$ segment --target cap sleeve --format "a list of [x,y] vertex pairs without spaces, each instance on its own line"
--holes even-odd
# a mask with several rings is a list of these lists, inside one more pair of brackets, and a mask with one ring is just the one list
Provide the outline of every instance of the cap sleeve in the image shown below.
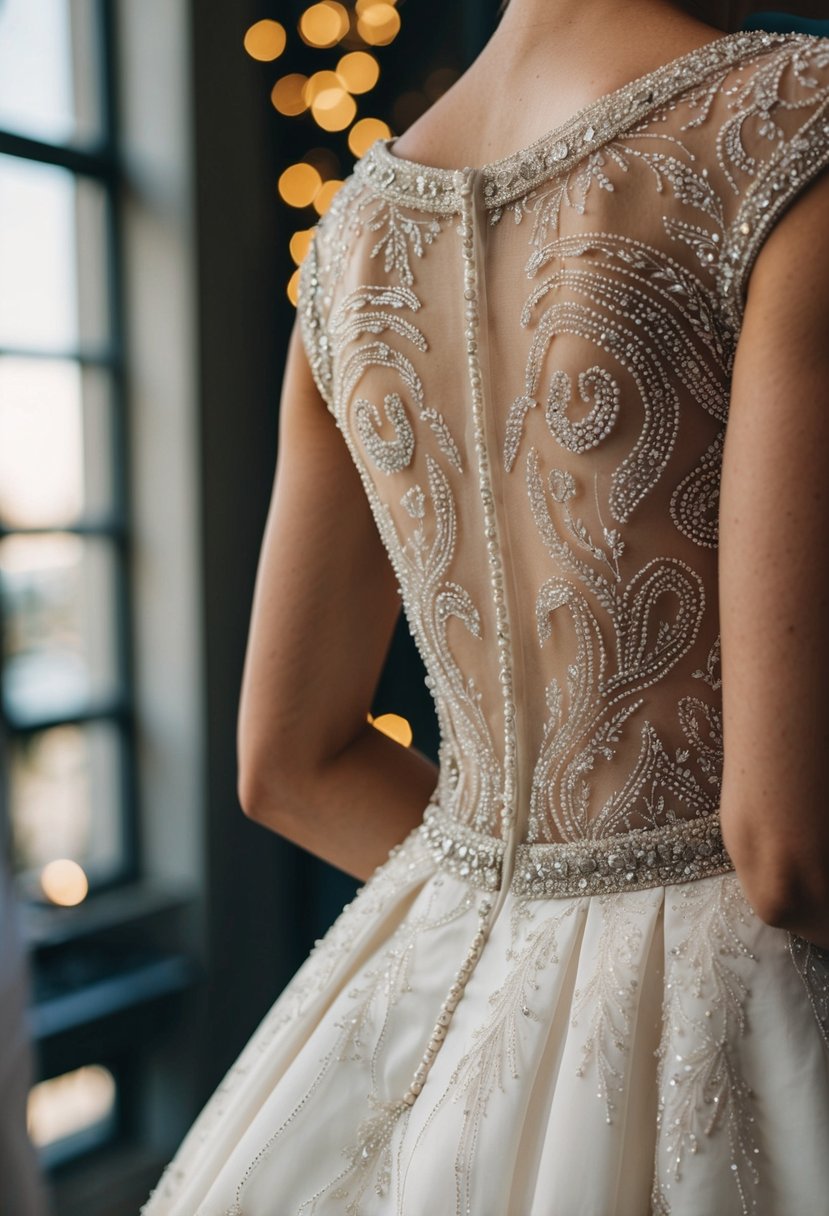
[[734,196],[728,209],[720,266],[720,288],[724,311],[736,331],[742,323],[750,273],[762,245],[778,219],[829,163],[829,38],[803,34],[755,71],[745,95],[737,98],[732,107],[734,111],[720,133],[719,147],[729,168],[728,176]]
[[308,250],[301,264],[298,285],[297,309],[301,336],[313,377],[319,391],[329,410],[334,413],[333,394],[333,378],[326,316],[322,306],[323,298],[318,248],[319,225],[314,229]]

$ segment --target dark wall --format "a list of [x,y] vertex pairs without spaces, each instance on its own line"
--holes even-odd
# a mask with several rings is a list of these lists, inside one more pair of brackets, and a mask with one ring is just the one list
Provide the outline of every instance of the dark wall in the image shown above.
[[209,1038],[212,1048],[202,1096],[209,1094],[300,960],[303,933],[296,914],[301,875],[291,845],[245,820],[237,803],[235,740],[237,706],[255,571],[273,475],[277,421],[276,403],[289,324],[280,293],[283,235],[275,202],[277,155],[268,134],[268,103],[241,47],[243,34],[262,6],[211,0],[191,4],[198,287],[199,374],[203,495],[203,601],[206,665],[206,818],[209,966]]

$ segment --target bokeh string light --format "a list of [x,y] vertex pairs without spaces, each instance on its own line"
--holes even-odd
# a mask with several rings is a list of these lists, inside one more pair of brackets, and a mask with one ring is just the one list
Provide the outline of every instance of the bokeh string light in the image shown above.
[[344,6],[334,0],[323,0],[323,2],[314,4],[302,13],[298,25],[300,36],[310,46],[318,48],[327,48],[335,45],[348,33],[350,26],[349,14]]
[[391,128],[382,120],[368,117],[359,120],[354,124],[348,134],[348,142],[349,148],[355,157],[361,157],[377,139],[384,139],[391,136]]
[[304,112],[308,107],[305,89],[308,79],[305,75],[298,73],[290,73],[277,81],[273,87],[271,94],[272,103],[279,113],[288,116],[296,116]]
[[410,747],[413,741],[413,732],[410,724],[406,718],[394,713],[385,713],[376,717],[367,714],[367,721],[377,730],[391,738],[403,746]]
[[380,70],[379,64],[375,56],[367,52],[361,51],[355,51],[344,54],[337,63],[336,72],[345,87],[353,94],[362,94],[370,91],[378,82]]
[[401,25],[400,16],[395,7],[389,3],[362,3],[357,0],[357,31],[367,44],[378,46],[388,45],[398,33]]
[[298,267],[301,264],[308,251],[313,230],[313,228],[296,231],[291,237],[289,245],[291,256]]
[[[388,122],[359,110],[380,80],[381,64],[372,49],[388,46],[402,29],[396,0],[355,0],[347,5],[336,0],[320,0],[305,7],[296,23],[296,35],[309,56],[337,54],[336,62],[307,72],[287,71],[272,84],[270,96],[274,109],[286,118],[301,118],[327,134],[344,136],[347,154],[360,158],[375,140],[392,137]],[[340,158],[329,149],[314,148],[280,174],[277,189],[284,204],[292,209],[311,210],[318,217],[324,215],[344,180]],[[243,45],[250,57],[261,62],[272,62],[284,53],[290,34],[279,21],[264,19],[252,24],[244,34]],[[297,303],[299,267],[309,247],[312,226],[296,230],[290,239],[290,253],[296,266],[286,287],[291,303]]]
[[279,22],[272,20],[262,20],[257,22],[248,29],[244,38],[244,48],[253,59],[266,62],[275,60],[282,54],[285,48],[287,39],[285,29]]
[[305,162],[299,162],[289,166],[283,171],[278,181],[278,189],[281,197],[289,206],[297,208],[304,208],[311,205],[322,184],[321,176],[315,167]]
[[[288,298],[296,305],[301,264],[307,255],[318,217],[324,215],[342,184],[348,156],[361,158],[377,139],[389,139],[393,133],[388,121],[363,111],[381,77],[381,63],[375,51],[391,44],[402,27],[395,0],[353,0],[347,5],[335,0],[321,0],[306,7],[295,24],[300,56],[297,65],[306,71],[286,71],[271,84],[270,99],[278,114],[311,125],[315,136],[321,131],[346,143],[341,151],[311,142],[301,159],[283,168],[276,185],[280,199],[291,211],[308,213],[308,224],[296,227],[289,238],[289,250],[294,267],[286,287]],[[402,94],[392,108],[397,127],[405,127],[458,77],[454,68],[438,68],[428,76],[422,90]],[[244,37],[244,48],[253,59],[268,63],[283,54],[288,39],[280,23],[264,20],[250,27]],[[367,715],[368,724],[406,748],[412,746],[413,732],[409,721],[399,714]]]

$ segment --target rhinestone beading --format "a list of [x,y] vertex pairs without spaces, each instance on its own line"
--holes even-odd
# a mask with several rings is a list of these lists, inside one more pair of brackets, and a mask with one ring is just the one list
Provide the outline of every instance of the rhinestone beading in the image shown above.
[[[682,89],[741,59],[750,49],[766,47],[790,38],[790,34],[753,30],[724,35],[586,105],[562,125],[520,151],[475,170],[482,177],[484,206],[491,210],[507,205],[554,174],[565,172],[588,153],[613,139],[617,134],[664,103]],[[461,212],[463,208],[460,184],[464,171],[425,165],[397,156],[391,151],[394,139],[377,140],[355,164],[355,173],[367,176],[373,187],[419,209],[441,213]]]
[[741,328],[745,302],[745,293],[750,271],[763,244],[763,240],[788,204],[797,196],[804,181],[810,180],[829,163],[829,98],[827,98],[804,125],[798,137],[784,142],[762,176],[757,178],[746,190],[737,214],[722,244],[718,280],[723,311],[736,333]]
[[[621,892],[691,881],[731,871],[734,867],[723,843],[718,814],[713,814],[593,840],[544,844],[518,843],[510,890],[516,895],[537,898],[560,898]],[[473,886],[492,891],[500,889],[504,841],[467,828],[435,802],[428,807],[420,830],[438,866]]]
[[[476,259],[476,172],[471,168],[453,174],[453,182],[461,201],[461,220],[458,229],[462,246],[466,351],[479,491],[483,509],[491,590],[495,613],[499,678],[502,695],[504,723],[504,746],[501,830],[505,837],[514,836],[516,811],[516,765],[515,706],[512,675],[511,633],[506,603],[497,518],[492,487],[484,414],[483,376],[479,352],[481,296]],[[420,1061],[402,1098],[392,1109],[394,1116],[415,1103],[444,1041],[455,1010],[472,975],[505,895],[503,891],[494,898],[485,894],[478,906],[479,926],[444,998]],[[498,866],[502,872],[507,862],[503,844]]]

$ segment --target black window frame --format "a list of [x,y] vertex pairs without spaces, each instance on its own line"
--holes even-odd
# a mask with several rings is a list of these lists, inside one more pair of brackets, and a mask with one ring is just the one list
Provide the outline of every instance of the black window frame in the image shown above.
[[[12,744],[54,727],[111,724],[117,732],[119,785],[118,796],[120,864],[114,873],[91,882],[89,897],[140,878],[138,801],[134,703],[133,642],[127,372],[124,332],[123,248],[120,217],[123,177],[118,137],[117,81],[118,71],[114,6],[110,0],[93,0],[95,55],[100,114],[99,139],[93,144],[54,143],[0,128],[0,153],[29,163],[56,166],[97,184],[103,192],[108,341],[98,347],[80,345],[63,349],[18,347],[0,344],[0,357],[65,360],[104,371],[109,377],[110,445],[105,457],[111,468],[112,501],[108,512],[57,526],[17,527],[0,522],[0,540],[10,536],[65,535],[101,539],[111,544],[114,558],[114,600],[111,608],[115,634],[117,691],[111,697],[95,699],[59,714],[17,721],[10,714],[2,693],[3,672],[0,664],[0,749],[8,755]],[[11,819],[11,802],[6,764],[0,809]],[[3,606],[0,600],[0,643],[3,635]],[[11,822],[5,822],[0,827],[10,837]]]

